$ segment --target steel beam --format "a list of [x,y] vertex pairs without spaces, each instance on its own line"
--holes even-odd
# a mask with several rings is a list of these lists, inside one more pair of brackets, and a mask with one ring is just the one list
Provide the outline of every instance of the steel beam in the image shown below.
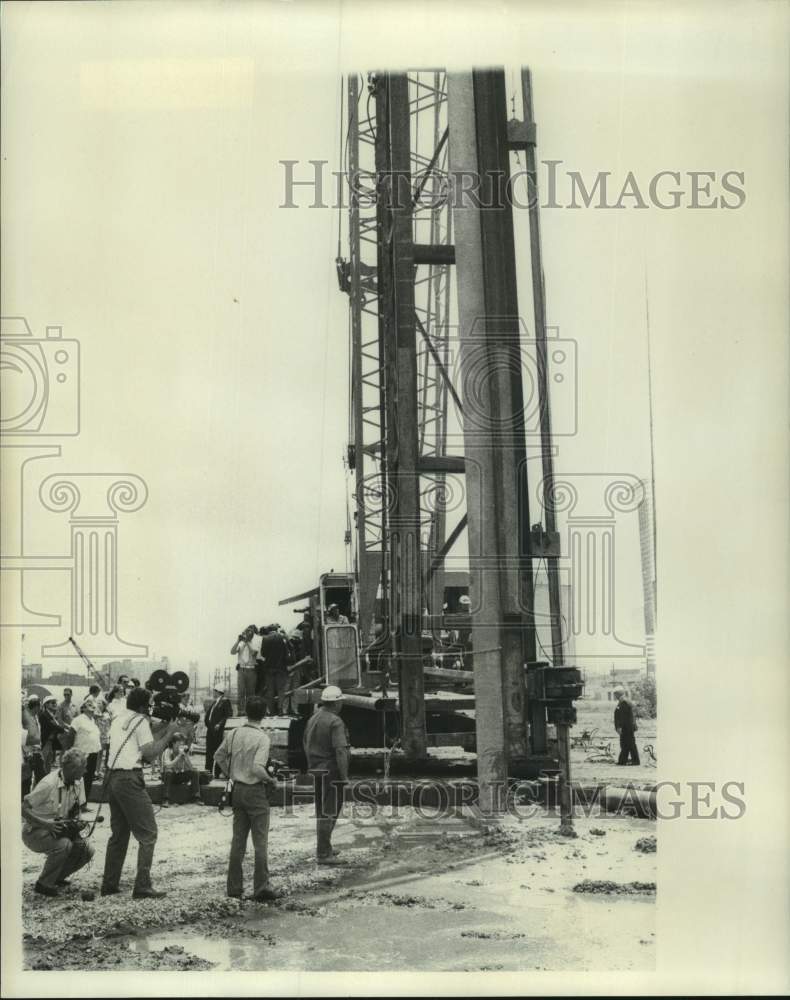
[[378,182],[380,316],[382,320],[386,386],[385,460],[389,503],[386,543],[389,551],[391,621],[398,664],[402,746],[407,755],[416,759],[426,755],[425,711],[421,645],[422,593],[417,418],[417,375],[411,182],[410,117],[408,81],[406,74],[379,74],[376,84],[376,166]]

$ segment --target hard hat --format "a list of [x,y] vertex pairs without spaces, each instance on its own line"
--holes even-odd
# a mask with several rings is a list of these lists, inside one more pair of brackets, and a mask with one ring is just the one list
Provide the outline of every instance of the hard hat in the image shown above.
[[223,695],[225,694],[225,690],[223,687],[215,686],[214,686],[213,690]]
[[459,603],[464,605],[469,604],[470,606],[471,602],[471,598],[466,595],[462,595],[459,599]]
[[50,695],[46,697],[43,700],[42,704],[47,704],[51,702],[53,702],[57,703],[57,699],[54,695]]
[[344,700],[344,697],[340,688],[333,685],[329,685],[323,689],[321,696],[321,701],[327,703],[331,703]]

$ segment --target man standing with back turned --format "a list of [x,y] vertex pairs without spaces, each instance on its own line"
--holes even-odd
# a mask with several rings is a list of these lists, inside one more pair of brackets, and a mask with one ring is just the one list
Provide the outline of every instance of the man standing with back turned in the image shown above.
[[620,737],[621,750],[617,765],[626,765],[630,756],[632,764],[639,765],[640,761],[634,733],[637,729],[633,707],[625,697],[624,691],[620,690],[614,692],[618,700],[618,704],[614,712],[614,722],[615,728]]
[[119,894],[119,883],[131,833],[138,842],[137,871],[133,897],[137,899],[165,897],[166,893],[154,890],[151,883],[151,869],[158,830],[151,801],[146,790],[142,770],[142,761],[151,762],[161,755],[179,724],[176,719],[164,726],[157,739],[153,737],[149,720],[150,692],[141,687],[131,689],[126,700],[126,709],[117,714],[110,727],[108,795],[110,807],[112,832],[107,845],[101,895]]
[[339,687],[330,685],[323,689],[320,702],[305,728],[304,745],[309,770],[314,776],[317,836],[317,864],[322,865],[340,865],[346,863],[336,857],[337,853],[332,849],[331,836],[343,804],[344,786],[348,781],[350,753],[347,730],[340,717],[344,697]]
[[254,882],[252,900],[258,902],[273,901],[281,895],[270,888],[267,856],[270,809],[267,788],[276,784],[266,769],[269,756],[270,739],[261,728],[265,707],[262,697],[254,695],[246,700],[246,724],[227,733],[215,755],[215,762],[221,773],[232,780],[233,829],[227,880],[227,896],[242,899],[243,885],[242,865],[249,833],[251,832],[254,852]]

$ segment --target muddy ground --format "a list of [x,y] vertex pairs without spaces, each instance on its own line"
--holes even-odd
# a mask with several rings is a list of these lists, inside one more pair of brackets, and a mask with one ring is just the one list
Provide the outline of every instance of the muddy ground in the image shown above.
[[[654,822],[609,814],[577,819],[575,840],[558,835],[558,817],[534,806],[526,819],[508,815],[496,828],[482,826],[471,817],[422,818],[409,808],[343,814],[335,835],[335,845],[353,866],[346,869],[317,868],[314,863],[314,822],[311,804],[273,811],[269,854],[273,885],[285,893],[280,901],[267,905],[229,900],[223,895],[231,824],[213,808],[184,805],[158,812],[159,834],[154,866],[154,883],[169,893],[162,901],[133,901],[131,895],[135,846],[130,847],[120,896],[102,898],[98,894],[108,824],[96,828],[96,859],[57,900],[44,899],[31,892],[41,860],[23,849],[25,962],[29,969],[297,970],[320,971],[412,970],[455,971],[554,969],[650,969],[654,966],[656,854],[643,843],[656,835]],[[97,892],[92,902],[80,898],[86,888]]]

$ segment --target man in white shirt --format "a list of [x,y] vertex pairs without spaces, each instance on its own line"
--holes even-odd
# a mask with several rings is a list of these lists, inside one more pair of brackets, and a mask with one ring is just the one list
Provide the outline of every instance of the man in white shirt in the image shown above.
[[238,637],[231,649],[231,655],[237,656],[238,710],[240,714],[245,712],[247,698],[256,695],[257,681],[256,661],[261,649],[262,638],[254,625],[250,625]]
[[88,811],[88,801],[97,766],[98,756],[101,750],[101,737],[99,727],[95,720],[96,705],[92,698],[86,698],[81,707],[80,713],[71,721],[71,728],[75,734],[73,747],[85,756],[86,760],[85,772],[83,777],[85,796],[85,802],[82,807],[82,811]]
[[153,736],[149,720],[151,693],[143,688],[135,688],[127,695],[127,710],[118,714],[110,726],[108,794],[111,816],[111,835],[107,845],[101,895],[119,894],[120,878],[128,847],[130,833],[138,841],[137,870],[133,894],[134,899],[161,898],[167,894],[153,889],[151,882],[151,869],[158,830],[151,802],[145,787],[142,769],[142,762],[152,762],[163,752],[171,736],[179,728],[176,719],[163,727],[157,738]]
[[71,749],[64,752],[59,770],[54,770],[44,777],[23,800],[22,807],[23,826],[22,837],[24,844],[33,852],[46,854],[45,865],[34,887],[35,892],[48,897],[58,896],[58,886],[68,885],[68,876],[87,864],[93,855],[93,847],[79,836],[70,835],[66,824],[68,820],[76,818],[85,794],[81,780],[85,767],[85,758],[78,750]]

